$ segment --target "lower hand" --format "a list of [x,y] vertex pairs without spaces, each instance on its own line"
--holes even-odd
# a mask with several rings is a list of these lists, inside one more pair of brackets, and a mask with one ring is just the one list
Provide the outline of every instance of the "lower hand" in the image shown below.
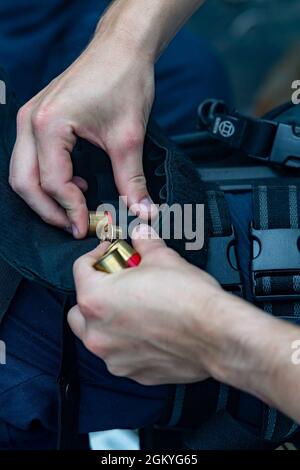
[[[210,302],[222,293],[220,286],[208,275],[188,263],[159,239],[145,239],[145,232],[150,233],[147,225],[133,233],[135,247],[142,257],[140,266],[115,274],[105,274],[94,270],[93,265],[106,252],[107,245],[103,244],[95,250],[79,259],[74,266],[74,276],[76,285],[78,305],[71,309],[68,319],[72,329],[90,351],[105,361],[109,371],[116,376],[128,377],[146,385],[173,383],[189,383],[207,378],[209,374],[207,362],[209,345],[208,338],[211,327],[208,320],[210,313]],[[199,324],[205,318],[207,325],[202,328],[203,337],[199,337]]]
[[210,276],[189,264],[173,251],[167,248],[161,240],[144,240],[144,234],[135,232],[134,245],[143,257],[139,267],[126,270],[118,274],[109,275],[95,271],[92,265],[104,254],[106,247],[102,245],[94,251],[78,260],[74,267],[78,304],[69,313],[69,322],[74,332],[91,352],[103,359],[112,374],[133,379],[144,385],[198,382],[210,376],[217,380],[250,393],[293,418],[300,423],[299,402],[300,381],[297,366],[292,362],[293,344],[299,341],[299,327],[276,319],[262,312],[255,307],[236,297],[225,293]]

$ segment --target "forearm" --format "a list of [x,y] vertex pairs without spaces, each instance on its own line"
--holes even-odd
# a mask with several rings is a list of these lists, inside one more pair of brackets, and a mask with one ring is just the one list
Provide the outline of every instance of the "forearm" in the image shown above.
[[224,294],[215,303],[212,316],[214,317],[214,329],[207,333],[213,340],[208,342],[208,369],[215,378],[223,382],[248,392],[254,395],[288,415],[300,423],[300,365],[293,363],[292,356],[295,351],[292,347],[293,343],[300,340],[300,328],[282,321],[273,318],[247,303]]
[[144,54],[148,56],[154,63],[176,33],[196,10],[205,2],[202,0],[115,0],[100,21],[95,36],[94,40],[106,33],[110,35],[112,33],[122,40],[125,35],[125,42],[128,38],[132,43],[133,47],[137,47]]

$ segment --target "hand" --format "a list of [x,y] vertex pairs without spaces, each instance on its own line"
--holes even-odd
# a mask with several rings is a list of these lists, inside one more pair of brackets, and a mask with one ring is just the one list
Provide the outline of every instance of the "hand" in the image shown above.
[[154,96],[154,79],[153,64],[142,52],[130,37],[123,32],[121,39],[116,32],[110,33],[100,28],[97,34],[85,52],[60,76],[20,109],[17,120],[17,138],[10,165],[10,185],[46,222],[73,232],[76,238],[84,237],[87,231],[88,215],[84,193],[88,185],[83,179],[74,175],[70,155],[79,135],[106,151],[111,158],[116,184],[121,195],[127,195],[129,205],[140,203],[140,217],[148,218],[150,201],[146,186],[142,162],[143,146],[145,131]]
[[[145,239],[149,234],[149,226],[142,226],[133,233],[135,247],[142,257],[140,267],[128,269],[123,272],[108,275],[94,270],[93,265],[103,255],[107,248],[107,244],[103,244],[95,250],[79,259],[74,266],[74,275],[76,286],[78,303],[69,313],[69,322],[72,329],[90,351],[105,361],[110,373],[119,376],[128,377],[146,385],[173,383],[188,383],[205,379],[209,374],[207,363],[208,338],[211,327],[209,320],[211,300],[215,300],[222,290],[213,278],[188,263],[159,239]],[[202,337],[198,336],[198,325],[202,318],[206,326],[202,326]]]

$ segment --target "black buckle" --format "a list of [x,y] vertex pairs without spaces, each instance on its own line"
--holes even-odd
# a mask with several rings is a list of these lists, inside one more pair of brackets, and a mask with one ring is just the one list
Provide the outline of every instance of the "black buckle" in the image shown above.
[[[199,127],[208,131],[211,136],[215,139],[223,142],[230,147],[240,150],[251,158],[267,162],[271,164],[300,169],[300,127],[265,119],[257,119],[244,116],[234,111],[230,113],[224,102],[216,100],[206,100],[198,108]],[[261,148],[256,146],[256,144],[252,145],[256,138],[256,133],[260,126],[266,126],[263,128],[266,135],[266,140]]]
[[298,127],[282,123],[279,123],[277,129],[270,156],[266,158],[250,155],[250,157],[264,161],[268,161],[273,164],[293,168],[300,168],[300,127]]
[[257,282],[260,277],[292,276],[300,274],[300,229],[279,229],[257,230],[251,227],[252,247],[252,266],[253,294],[255,299],[259,301],[286,300],[295,300],[300,298],[300,294],[279,294],[261,295],[257,293]]
[[235,249],[236,245],[236,241],[234,232],[232,229],[232,234],[228,236],[216,236],[210,237],[209,242],[208,258],[206,267],[206,271],[214,277],[222,286],[225,290],[242,297],[243,293],[242,283],[238,266],[237,258]]

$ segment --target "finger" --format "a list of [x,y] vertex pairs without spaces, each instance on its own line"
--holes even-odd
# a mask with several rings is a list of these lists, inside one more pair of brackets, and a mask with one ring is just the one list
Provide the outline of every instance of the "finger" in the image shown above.
[[[70,126],[66,127],[57,128],[58,121],[54,124],[50,121],[35,120],[34,131],[37,148],[40,173],[41,188],[60,205],[66,212],[75,238],[82,238],[86,235],[88,227],[88,212],[85,199],[81,189],[73,182],[73,169],[70,155],[77,139]],[[44,125],[48,121],[48,127]]]
[[17,125],[17,139],[13,151],[10,163],[10,172],[9,181],[12,188],[19,196],[23,198],[28,205],[47,223],[63,228],[69,227],[69,222],[65,212],[58,204],[43,191],[40,185],[40,177],[36,147],[31,124],[31,117],[29,108],[24,107],[18,112]]
[[134,228],[132,235],[133,244],[135,248],[139,253],[142,257],[159,249],[166,248],[166,244],[150,226],[145,224],[142,224]]
[[101,276],[106,278],[106,274],[95,270],[94,266],[97,261],[105,254],[110,244],[109,242],[102,242],[97,248],[83,256],[78,259],[74,264],[73,270],[74,280],[77,289],[79,289],[79,285],[81,286],[83,280],[89,282],[88,279],[92,276],[98,275],[98,281]]
[[88,189],[88,185],[87,181],[83,178],[78,176],[73,176],[72,181],[82,192],[86,192]]
[[152,200],[148,192],[143,167],[143,157],[144,135],[144,131],[127,133],[121,143],[114,148],[109,153],[111,158],[115,181],[120,195],[127,198],[127,205],[132,208],[134,214],[146,220],[153,218],[157,215],[157,209]]
[[82,340],[83,337],[86,329],[86,321],[84,317],[81,313],[78,306],[76,305],[69,311],[67,319],[70,326],[73,332],[78,338]]

